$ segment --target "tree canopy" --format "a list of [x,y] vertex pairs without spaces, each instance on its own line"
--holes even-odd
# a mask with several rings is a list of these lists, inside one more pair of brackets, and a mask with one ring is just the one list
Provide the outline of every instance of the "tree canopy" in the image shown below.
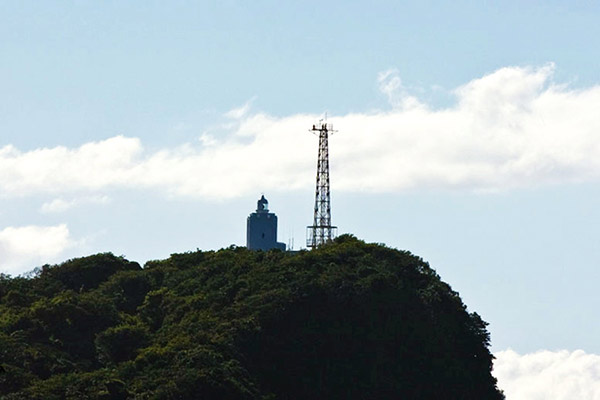
[[30,278],[0,276],[0,398],[9,399],[335,399],[504,399],[491,373],[492,361],[486,324],[476,313],[469,313],[460,298],[420,257],[377,244],[369,244],[347,234],[311,252],[251,251],[237,246],[216,251],[173,254],[169,259],[148,262],[144,267],[109,253],[69,260],[59,265],[45,265]]

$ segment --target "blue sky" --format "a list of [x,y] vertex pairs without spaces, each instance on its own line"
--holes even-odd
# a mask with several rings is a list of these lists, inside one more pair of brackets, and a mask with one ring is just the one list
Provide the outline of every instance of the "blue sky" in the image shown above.
[[17,275],[42,264],[107,250],[141,262],[178,252],[245,244],[245,219],[263,192],[279,217],[279,240],[301,246],[312,217],[314,168],[318,142],[307,129],[326,113],[339,132],[331,138],[333,220],[342,232],[412,252],[424,258],[490,325],[493,351],[515,350],[518,354],[582,350],[590,357],[600,354],[598,310],[600,191],[600,56],[598,52],[600,5],[593,1],[301,2],[54,2],[0,1],[0,271]]

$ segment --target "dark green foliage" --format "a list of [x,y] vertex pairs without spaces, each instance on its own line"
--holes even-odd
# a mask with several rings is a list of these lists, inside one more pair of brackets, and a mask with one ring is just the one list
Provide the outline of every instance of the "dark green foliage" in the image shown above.
[[138,263],[134,262],[130,262],[121,257],[117,257],[109,253],[105,253],[77,259],[74,259],[57,266],[52,266],[46,265],[42,267],[40,274],[41,280],[55,280],[61,283],[67,289],[82,291],[93,289],[109,278],[110,276],[119,271],[137,271],[141,269]]
[[84,294],[77,294],[72,291],[63,291],[50,299],[43,298],[34,303],[29,310],[29,315],[34,323],[31,338],[43,340],[47,338],[57,347],[78,358],[93,361],[95,356],[93,342],[95,335],[118,321],[118,317],[113,305],[105,298],[88,293]]
[[141,324],[125,324],[111,327],[97,335],[95,342],[99,360],[106,364],[117,363],[132,359],[136,354],[136,350],[146,345],[148,341],[148,328]]
[[117,309],[131,314],[136,312],[137,307],[141,305],[151,287],[151,283],[148,274],[142,273],[137,269],[132,271],[124,271],[118,272],[111,276],[106,282],[101,285],[101,291],[105,296],[110,298]]
[[376,244],[367,244],[347,234],[314,251],[291,254],[279,251],[255,252],[233,247],[215,252],[195,252],[172,255],[168,260],[148,262],[144,269],[120,257],[104,254],[72,260],[57,266],[45,266],[31,279],[0,277],[0,398],[13,399],[376,399],[503,399],[491,374],[492,361],[486,324],[476,313],[468,313],[460,298],[421,258]]

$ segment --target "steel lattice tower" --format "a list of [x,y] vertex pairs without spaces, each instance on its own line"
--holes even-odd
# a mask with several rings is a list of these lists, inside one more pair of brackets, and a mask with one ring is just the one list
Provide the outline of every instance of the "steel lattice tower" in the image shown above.
[[319,135],[319,147],[317,169],[315,198],[314,215],[313,225],[307,227],[307,247],[315,248],[333,239],[336,234],[337,227],[331,225],[330,183],[329,168],[329,162],[328,139],[329,133],[333,132],[331,124],[321,122],[313,126],[309,131]]

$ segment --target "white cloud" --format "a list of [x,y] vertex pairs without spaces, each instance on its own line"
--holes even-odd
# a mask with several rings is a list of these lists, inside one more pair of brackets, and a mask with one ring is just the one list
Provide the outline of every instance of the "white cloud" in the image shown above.
[[41,207],[40,211],[44,213],[58,213],[63,212],[71,208],[76,205],[76,200],[65,200],[61,198],[57,198],[49,202],[44,203]]
[[24,270],[30,270],[41,264],[52,262],[56,261],[63,252],[75,244],[70,237],[69,230],[65,224],[53,226],[39,226],[7,227],[0,231],[0,273],[16,274],[20,273]]
[[74,207],[87,204],[107,204],[110,202],[110,198],[105,195],[101,196],[88,196],[79,198],[75,198],[68,200],[61,198],[56,198],[49,202],[46,202],[41,206],[40,211],[43,213],[57,213],[64,212]]
[[98,190],[112,186],[123,186],[127,184],[131,172],[136,166],[137,158],[142,152],[140,139],[117,136],[103,141],[87,143],[76,149],[69,149],[63,146],[39,149],[23,153],[12,146],[6,146],[0,149],[0,194],[9,195],[13,194],[50,193],[62,193],[81,190]]
[[249,100],[243,105],[237,108],[235,108],[225,113],[225,116],[231,119],[240,119],[246,115],[247,115],[250,109],[252,104],[256,98],[257,97],[253,97]]
[[416,97],[409,95],[408,91],[404,87],[398,70],[394,68],[380,72],[377,79],[380,92],[386,96],[390,105],[396,108],[403,108],[405,109],[419,107],[423,106]]
[[561,351],[542,351],[530,354],[521,355],[511,350],[495,353],[494,374],[498,380],[498,385],[505,393],[507,400],[572,400],[576,399],[595,400],[600,400],[600,355],[588,354],[581,350],[570,352],[565,350]]
[[397,91],[402,90],[402,83],[397,69],[390,69],[380,72],[378,75],[379,90],[388,97],[388,99],[391,103]]
[[203,133],[198,139],[201,144],[206,147],[214,146],[214,145],[218,144],[218,142],[213,135],[212,135],[208,133]]
[[[429,189],[446,190],[495,191],[527,186],[592,181],[600,180],[600,85],[577,90],[552,83],[553,64],[538,68],[506,67],[455,89],[456,102],[452,107],[433,109],[406,94],[396,70],[386,71],[379,76],[380,89],[399,105],[392,110],[329,116],[339,133],[330,140],[332,188],[337,191],[359,191],[386,192]],[[300,114],[277,118],[263,113],[250,113],[246,105],[229,113],[237,120],[216,138],[204,135],[198,142],[152,152],[144,151],[140,139],[120,136],[74,148],[56,147],[23,152],[11,146],[0,147],[0,196],[19,196],[41,193],[63,197],[84,191],[95,193],[113,188],[160,190],[174,196],[222,198],[246,195],[259,189],[268,191],[304,189],[312,187],[318,140],[306,131],[319,117],[315,115]]]

